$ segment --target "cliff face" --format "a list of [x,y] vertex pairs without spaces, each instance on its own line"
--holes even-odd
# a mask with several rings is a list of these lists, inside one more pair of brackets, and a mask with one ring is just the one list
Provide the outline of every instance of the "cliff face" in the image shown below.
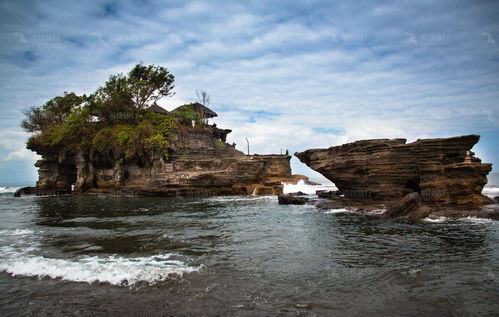
[[436,139],[425,139],[406,144],[406,139],[386,139],[364,140],[324,149],[313,149],[295,154],[301,161],[333,182],[347,197],[377,199],[397,199],[403,197],[411,192],[418,192],[425,203],[437,205],[455,205],[478,204],[484,203],[487,199],[480,193],[487,182],[486,176],[491,170],[492,164],[484,164],[469,151],[479,140],[478,134],[457,137]]
[[73,184],[76,192],[108,193],[122,195],[154,195],[165,196],[188,195],[222,195],[245,194],[268,195],[281,193],[282,189],[281,181],[288,181],[292,179],[289,155],[245,155],[234,147],[222,141],[209,129],[192,129],[181,134],[174,135],[167,160],[162,154],[151,152],[129,160],[121,153],[111,151],[104,153],[93,151],[86,153],[71,154],[63,151],[56,153],[41,153],[42,159],[35,164],[39,169],[38,193],[68,193]]

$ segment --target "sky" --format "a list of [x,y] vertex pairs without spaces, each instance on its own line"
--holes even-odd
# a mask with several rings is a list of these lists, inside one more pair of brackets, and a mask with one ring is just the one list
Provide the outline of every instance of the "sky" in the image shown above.
[[[124,73],[140,62],[167,67],[175,76],[175,96],[161,100],[160,105],[169,110],[196,99],[196,90],[206,90],[213,100],[210,107],[220,115],[213,120],[220,127],[232,129],[227,142],[235,142],[238,149],[246,151],[246,136],[250,143],[250,152],[262,154],[301,151],[312,148],[328,147],[362,139],[383,138],[406,138],[410,142],[419,138],[446,137],[468,134],[481,134],[481,140],[472,150],[484,161],[499,166],[499,1],[456,0],[440,1],[328,1],[312,0],[290,1],[150,1],[146,0],[104,1],[0,1],[0,184],[34,184],[37,174],[34,163],[39,157],[24,148],[27,134],[19,127],[23,109],[40,104],[64,92],[90,93],[103,84],[111,74]],[[293,157],[292,164],[293,172],[320,177]]]

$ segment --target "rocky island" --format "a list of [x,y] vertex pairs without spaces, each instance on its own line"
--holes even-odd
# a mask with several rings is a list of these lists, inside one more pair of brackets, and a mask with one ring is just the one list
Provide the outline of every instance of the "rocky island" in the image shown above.
[[291,174],[290,155],[246,155],[227,142],[227,136],[232,130],[219,128],[214,124],[209,124],[208,120],[218,115],[200,102],[183,105],[169,112],[155,103],[162,97],[172,95],[174,77],[165,68],[138,64],[126,75],[114,75],[92,95],[83,97],[70,92],[54,98],[40,107],[33,107],[25,112],[26,118],[21,125],[32,134],[26,147],[43,157],[34,165],[38,167],[39,179],[35,188],[24,188],[17,195],[30,192],[35,194],[98,193],[132,196],[223,195],[245,194],[264,195],[274,195],[282,192],[282,181],[292,182],[305,177]]
[[[294,154],[299,160],[332,181],[339,189],[336,198],[341,194],[343,203],[360,203],[371,206],[382,203],[389,207],[383,217],[394,218],[420,219],[432,214],[448,215],[448,210],[463,216],[459,210],[465,210],[464,215],[479,215],[484,216],[484,212],[479,210],[482,205],[493,202],[481,193],[487,181],[487,174],[492,170],[492,164],[482,163],[480,159],[475,157],[471,149],[479,140],[479,135],[466,135],[457,137],[430,139],[422,139],[407,144],[405,139],[383,139],[363,140],[324,149],[312,149]],[[493,217],[497,217],[497,211],[493,211]]]

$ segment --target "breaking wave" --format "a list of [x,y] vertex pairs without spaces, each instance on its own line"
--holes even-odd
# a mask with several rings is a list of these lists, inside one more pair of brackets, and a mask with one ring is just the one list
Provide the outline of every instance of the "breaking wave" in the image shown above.
[[285,184],[284,187],[283,192],[286,194],[300,192],[302,192],[306,194],[312,195],[316,194],[317,189],[318,190],[337,190],[337,187],[333,185],[310,185],[306,184],[303,180],[301,180],[296,184]]
[[493,198],[497,196],[499,196],[499,188],[494,186],[485,186],[483,189],[482,194],[483,194],[491,198]]
[[422,221],[432,223],[443,223],[451,221],[451,219],[446,217],[431,218],[427,217],[427,218],[422,219]]
[[27,255],[19,257],[10,257],[6,259],[2,259],[0,263],[0,271],[4,271],[15,276],[25,276],[42,278],[47,277],[55,279],[59,278],[63,280],[92,283],[97,282],[103,282],[119,286],[131,286],[140,283],[145,283],[151,285],[165,280],[174,275],[181,276],[186,273],[199,271],[201,267],[188,266],[181,261],[171,259],[176,254],[166,254],[144,257],[126,258],[118,256],[101,257],[95,256],[76,259],[61,259],[49,258],[41,256]]
[[340,208],[338,209],[332,209],[322,212],[325,214],[330,214],[347,213],[355,213],[352,211],[344,208]]
[[0,194],[3,193],[13,193],[17,190],[23,187],[15,186],[0,186]]
[[[121,286],[131,286],[139,284],[145,284],[152,285],[176,276],[182,277],[184,273],[198,272],[203,266],[190,266],[180,260],[177,254],[172,253],[138,257],[124,257],[115,255],[105,256],[84,256],[76,258],[52,258],[37,254],[40,250],[40,245],[36,237],[33,237],[34,231],[27,229],[5,229],[0,231],[0,237],[5,241],[12,240],[14,243],[0,247],[0,272],[5,272],[15,276],[21,276],[59,279],[76,282],[94,283],[98,282]],[[21,239],[23,242],[22,246],[17,242]]]

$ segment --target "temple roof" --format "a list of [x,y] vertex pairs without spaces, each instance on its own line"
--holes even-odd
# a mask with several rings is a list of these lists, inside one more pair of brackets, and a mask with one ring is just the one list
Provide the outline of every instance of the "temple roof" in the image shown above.
[[171,113],[161,107],[156,104],[155,104],[146,109],[149,111],[151,111],[155,113],[161,114],[165,114],[166,115]]
[[192,103],[180,106],[171,111],[172,113],[176,113],[182,111],[187,108],[190,107],[196,112],[202,115],[202,117],[207,118],[211,118],[219,116],[215,112],[203,105],[197,102],[194,103]]

